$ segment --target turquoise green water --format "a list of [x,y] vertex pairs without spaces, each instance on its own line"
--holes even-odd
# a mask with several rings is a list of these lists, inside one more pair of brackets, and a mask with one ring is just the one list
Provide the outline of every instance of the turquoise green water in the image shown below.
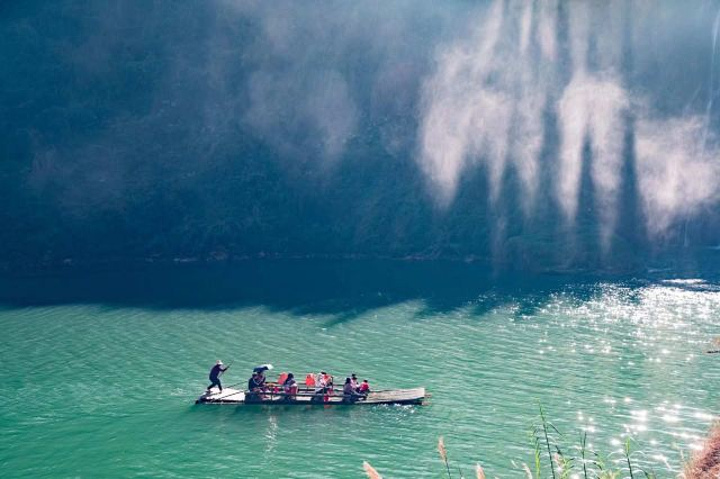
[[[577,443],[580,432],[585,429],[594,448],[607,453],[618,449],[628,434],[646,454],[637,460],[651,465],[661,477],[670,477],[680,468],[681,458],[698,445],[718,410],[720,355],[704,354],[719,333],[720,287],[699,279],[609,282],[537,279],[520,284],[500,284],[489,279],[461,287],[462,275],[440,269],[422,281],[411,271],[382,273],[382,268],[342,285],[339,278],[357,271],[341,271],[321,285],[329,294],[309,286],[311,278],[293,271],[282,280],[231,280],[232,276],[208,277],[182,270],[109,279],[106,274],[78,280],[61,276],[2,283],[4,307],[0,311],[0,469],[2,477],[363,477],[362,460],[368,460],[386,477],[439,477],[443,470],[435,451],[438,436],[443,435],[453,463],[468,473],[479,460],[493,476],[518,477],[512,463],[531,462],[533,452],[527,436],[541,401],[569,447]],[[246,381],[251,366],[267,362],[300,375],[326,367],[339,378],[353,370],[379,388],[426,386],[433,398],[423,407],[291,408],[194,406],[193,401],[206,385],[207,372],[217,357],[234,364],[223,378],[225,385]]]

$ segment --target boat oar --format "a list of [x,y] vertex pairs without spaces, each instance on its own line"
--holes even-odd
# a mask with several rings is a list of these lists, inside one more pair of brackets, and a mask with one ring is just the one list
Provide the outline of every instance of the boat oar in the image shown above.
[[708,354],[719,353],[720,353],[720,350],[710,350],[705,352]]

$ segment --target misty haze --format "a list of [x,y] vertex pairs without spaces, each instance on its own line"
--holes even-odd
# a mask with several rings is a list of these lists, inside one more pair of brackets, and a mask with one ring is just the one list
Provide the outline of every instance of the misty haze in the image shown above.
[[2,7],[3,67],[1,74],[2,223],[0,263],[6,268],[36,269],[66,263],[258,257],[373,257],[484,260],[498,268],[627,270],[641,268],[681,250],[690,258],[720,243],[718,209],[717,14],[710,1],[691,8],[666,2],[455,2],[441,7],[429,2],[325,2],[321,5],[218,0],[199,2],[10,2]]
[[566,479],[717,478],[720,471],[720,374],[720,0],[392,0],[1,0],[0,5],[0,384],[0,478],[149,477],[331,478],[510,477]]

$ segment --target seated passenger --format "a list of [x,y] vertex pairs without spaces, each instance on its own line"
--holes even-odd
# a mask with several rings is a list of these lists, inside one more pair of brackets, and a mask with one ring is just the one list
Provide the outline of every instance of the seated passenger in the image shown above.
[[328,377],[329,377],[325,371],[321,371],[317,376],[315,383],[313,395],[311,401],[315,403],[320,402],[324,402],[328,399],[327,395],[328,387]]
[[343,389],[343,403],[352,403],[363,397],[357,393],[353,388],[351,378],[347,377]]
[[265,378],[262,372],[253,372],[252,376],[248,382],[248,397],[245,399],[249,401],[263,399],[262,393],[265,391]]
[[357,393],[359,390],[359,384],[355,373],[352,373],[351,376],[351,383],[353,388]]
[[259,395],[255,393],[256,385],[255,381],[257,373],[253,372],[251,377],[248,381],[246,395],[246,401],[251,402],[259,399]]
[[289,373],[283,384],[283,390],[285,395],[285,400],[294,400],[298,390],[297,382],[295,381],[293,373]]
[[334,384],[334,380],[333,376],[329,374],[325,374],[324,378],[325,382],[326,392],[331,395],[332,395]]
[[362,384],[360,384],[358,391],[358,393],[362,396],[366,398],[369,394],[370,390],[369,384],[367,379],[364,379]]
[[325,371],[321,371],[317,376],[315,383],[316,392],[325,392],[327,385],[327,380],[328,376],[326,372]]
[[257,385],[264,390],[266,389],[266,378],[263,371],[258,371],[256,375],[256,380],[255,380]]
[[329,402],[330,397],[333,396],[334,386],[334,379],[332,375],[325,373],[324,375],[325,389],[324,402]]

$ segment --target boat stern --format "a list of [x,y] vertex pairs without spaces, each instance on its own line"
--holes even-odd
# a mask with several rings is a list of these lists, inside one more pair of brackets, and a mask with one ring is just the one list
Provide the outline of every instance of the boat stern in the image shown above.
[[198,398],[195,403],[198,404],[242,404],[245,400],[245,395],[244,391],[236,389],[226,388],[222,392],[214,390],[207,391]]

